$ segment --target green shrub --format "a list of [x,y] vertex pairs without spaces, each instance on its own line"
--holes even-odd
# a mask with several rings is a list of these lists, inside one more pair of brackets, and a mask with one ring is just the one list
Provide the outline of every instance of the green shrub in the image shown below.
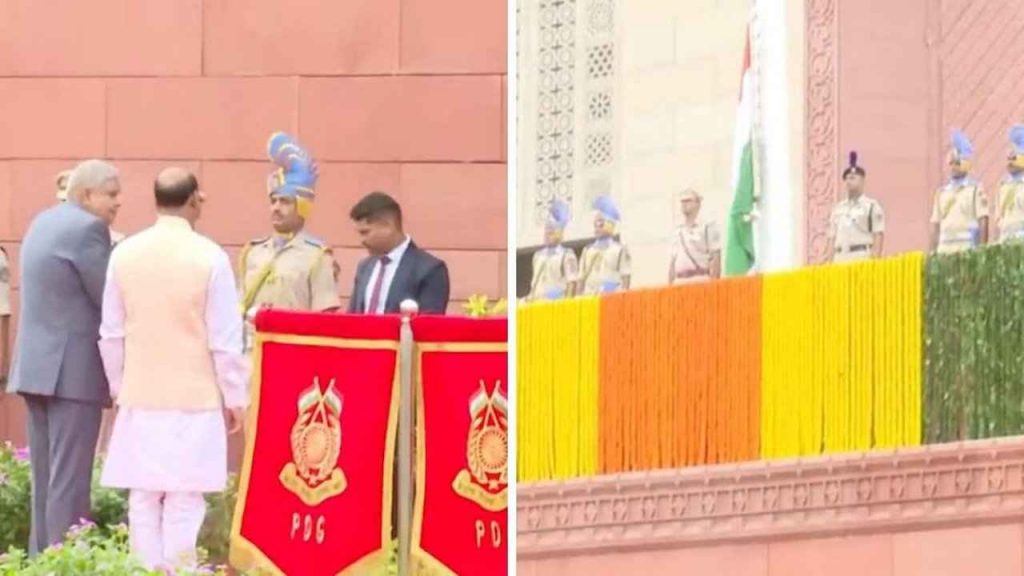
[[[31,522],[31,476],[27,448],[18,449],[8,442],[0,446],[0,552],[13,548],[23,548],[28,544]],[[237,476],[231,475],[227,491],[208,495],[208,513],[200,537],[199,546],[205,550],[213,562],[226,563],[228,555],[228,545],[237,487]],[[127,522],[127,492],[100,486],[102,460],[97,458],[92,479],[92,506],[90,518],[100,533],[108,533],[113,527]]]
[[[52,546],[30,560],[21,549],[12,549],[0,557],[0,576],[43,576],[80,574],[94,576],[147,576],[166,575],[167,572],[146,570],[129,551],[127,527],[121,524],[102,530],[90,521],[71,528],[64,543]],[[174,572],[174,576],[227,575],[224,567],[202,566],[194,570],[179,570]]]
[[13,546],[23,547],[28,543],[30,532],[31,506],[31,486],[30,469],[27,459],[27,450],[16,450],[9,442],[0,446],[0,553]]
[[[24,551],[29,539],[31,516],[31,477],[27,449],[17,449],[9,443],[0,445],[0,551],[9,551],[0,557],[0,576],[48,576],[55,574],[125,575],[130,576],[150,574],[131,558],[127,542],[127,492],[99,486],[102,464],[98,458],[93,474],[91,518],[82,525],[72,529],[64,543],[53,547],[29,561]],[[227,490],[207,495],[208,510],[198,543],[201,561],[217,565],[227,565],[230,535],[238,487],[238,475],[230,475]],[[387,574],[397,574],[397,544],[391,542]],[[220,574],[225,573],[212,568],[206,568],[194,574]],[[179,572],[178,576],[192,573]]]

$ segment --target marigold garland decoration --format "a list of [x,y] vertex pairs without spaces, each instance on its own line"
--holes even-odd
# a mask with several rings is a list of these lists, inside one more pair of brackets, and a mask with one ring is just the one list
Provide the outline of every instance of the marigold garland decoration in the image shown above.
[[814,267],[763,276],[619,293],[598,298],[527,304],[519,309],[519,480],[529,481],[760,459],[795,457],[1024,434],[1024,297],[1024,245],[995,246],[955,255],[926,257],[920,253],[850,264]]

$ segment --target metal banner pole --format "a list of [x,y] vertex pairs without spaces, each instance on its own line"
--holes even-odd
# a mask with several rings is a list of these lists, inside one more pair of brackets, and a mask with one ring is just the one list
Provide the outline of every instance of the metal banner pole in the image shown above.
[[402,317],[400,335],[399,367],[400,373],[400,396],[398,438],[398,576],[409,576],[411,572],[411,538],[413,498],[412,457],[413,417],[414,404],[413,375],[414,364],[413,353],[414,342],[411,326],[411,319],[418,311],[418,304],[411,300],[406,300],[401,303],[400,308]]

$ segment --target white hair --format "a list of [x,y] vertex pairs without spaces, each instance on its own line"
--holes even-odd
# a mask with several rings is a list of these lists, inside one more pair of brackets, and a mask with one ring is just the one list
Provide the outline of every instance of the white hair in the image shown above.
[[99,188],[109,181],[119,179],[119,170],[108,162],[96,159],[91,159],[79,163],[71,172],[66,183],[66,189],[68,197],[77,201],[81,199],[82,194],[85,190]]

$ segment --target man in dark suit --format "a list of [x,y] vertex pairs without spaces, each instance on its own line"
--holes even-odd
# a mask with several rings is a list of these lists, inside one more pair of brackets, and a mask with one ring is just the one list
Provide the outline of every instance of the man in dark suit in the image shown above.
[[399,313],[401,302],[409,298],[417,303],[422,314],[446,314],[450,293],[447,266],[443,261],[419,248],[403,230],[401,206],[390,196],[381,192],[372,192],[359,201],[350,211],[350,216],[363,245],[371,255],[360,262],[357,268],[352,295],[348,309],[349,313],[386,314]]
[[88,160],[78,165],[68,179],[68,201],[47,209],[33,219],[23,240],[20,255],[21,284],[18,335],[10,378],[10,392],[22,395],[28,410],[28,429],[32,478],[32,522],[29,549],[34,554],[63,539],[68,528],[90,514],[90,491],[93,462],[103,407],[110,405],[110,392],[97,345],[102,298],[111,245],[109,228],[120,205],[119,173],[112,165],[98,160]]

